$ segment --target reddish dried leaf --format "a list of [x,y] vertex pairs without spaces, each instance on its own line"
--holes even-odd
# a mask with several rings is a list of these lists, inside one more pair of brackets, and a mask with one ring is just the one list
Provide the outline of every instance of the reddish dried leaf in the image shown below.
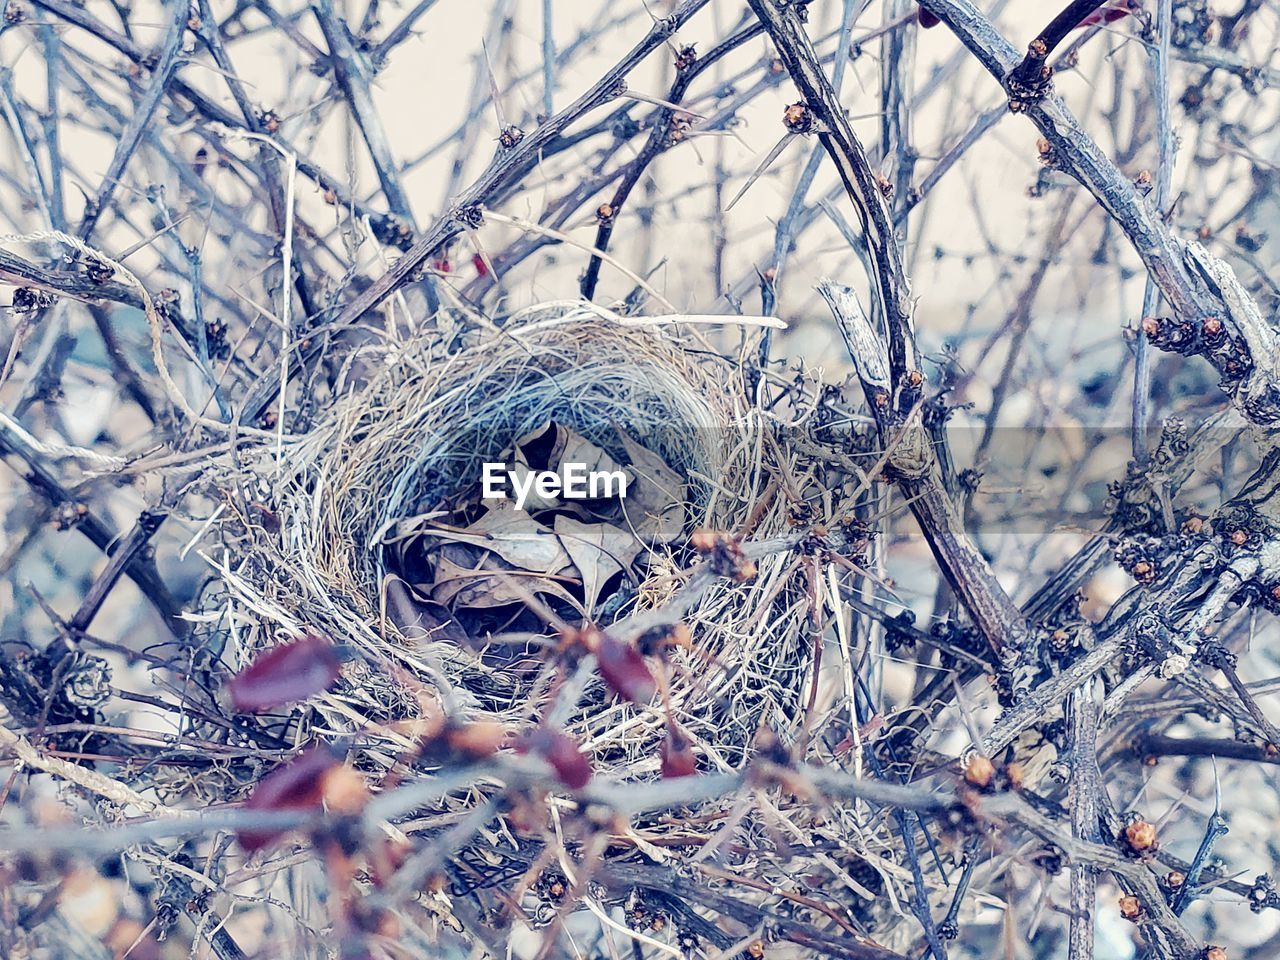
[[303,700],[331,688],[340,675],[342,661],[333,645],[323,638],[312,635],[266,651],[229,681],[228,686],[232,703],[238,712],[261,712]]
[[1077,25],[1077,29],[1092,26],[1113,22],[1135,13],[1138,7],[1133,5],[1127,0],[1121,0],[1119,2],[1103,6],[1084,17]]
[[604,634],[596,651],[598,667],[602,678],[619,696],[637,703],[645,704],[651,701],[656,692],[656,684],[641,654],[630,645]]
[[556,772],[557,776],[564,785],[575,790],[584,788],[594,774],[589,760],[581,751],[578,744],[566,735],[555,734],[544,750],[543,756]]
[[[258,782],[244,805],[245,810],[272,811],[318,809],[323,801],[327,774],[340,765],[340,760],[328,747],[321,745],[306,749],[269,773]],[[271,845],[287,830],[240,830],[238,836],[241,846],[250,853]]]
[[928,29],[936,26],[941,22],[937,15],[936,15],[922,7],[918,10],[918,23],[924,28]]
[[661,774],[664,779],[672,779],[694,775],[697,771],[697,759],[686,736],[676,728],[669,728],[667,737],[660,748],[661,764]]
[[472,263],[477,273],[479,277],[483,277],[487,276],[489,269],[484,257],[480,253],[473,254]]
[[486,759],[508,744],[511,738],[511,730],[505,724],[495,721],[471,721],[473,722],[451,724],[444,732],[443,739],[448,747],[468,759]]
[[586,786],[593,774],[589,759],[582,753],[578,744],[573,739],[558,731],[537,729],[516,746],[517,752],[526,754],[532,753],[544,759],[555,771],[557,779],[566,787],[577,790]]

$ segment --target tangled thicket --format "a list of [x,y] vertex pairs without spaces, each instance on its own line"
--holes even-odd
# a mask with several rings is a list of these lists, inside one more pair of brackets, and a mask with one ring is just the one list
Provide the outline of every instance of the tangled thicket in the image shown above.
[[[381,0],[275,2],[10,0],[0,21],[1,281],[13,292],[0,336],[0,450],[7,463],[0,594],[0,958],[760,957],[1261,960],[1280,952],[1277,832],[1274,618],[1280,611],[1280,354],[1274,262],[1280,14],[1268,0],[1059,0],[1051,9],[999,0],[663,0],[655,5]],[[481,494],[485,462],[523,478],[579,462],[626,478],[628,492],[497,501]]]

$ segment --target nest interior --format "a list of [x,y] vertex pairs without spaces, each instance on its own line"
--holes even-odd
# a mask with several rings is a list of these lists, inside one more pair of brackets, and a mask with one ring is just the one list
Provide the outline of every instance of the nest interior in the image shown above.
[[[232,669],[282,638],[315,631],[356,652],[341,688],[302,707],[289,719],[295,733],[360,733],[372,768],[389,766],[403,745],[385,724],[419,715],[426,689],[453,711],[516,723],[536,722],[556,667],[544,611],[607,623],[659,606],[678,590],[692,561],[687,536],[699,526],[766,537],[787,530],[788,500],[779,494],[771,421],[750,403],[738,368],[678,324],[626,320],[585,304],[552,304],[528,309],[462,347],[423,340],[389,348],[376,375],[335,403],[319,426],[281,456],[268,447],[226,484],[245,493],[240,502],[265,502],[273,522],[264,524],[251,508],[230,510],[223,530],[229,558],[222,568]],[[737,763],[761,724],[785,728],[796,714],[809,663],[802,608],[786,570],[791,558],[785,551],[761,557],[758,576],[748,583],[716,583],[684,618],[694,641],[669,659],[670,706],[708,764],[726,769]],[[667,468],[680,480],[679,536],[641,535],[633,519],[608,527],[607,505],[586,505],[593,515],[566,516],[561,503],[518,517],[518,529],[567,542],[568,567],[536,567],[493,548],[504,531],[484,527],[496,514],[476,501],[481,462],[522,456],[520,443],[552,432],[634,472],[648,462]],[[594,677],[588,677],[572,710],[557,718],[614,777],[644,776],[657,770],[664,722],[661,712],[621,703]],[[513,638],[498,643],[458,609],[482,590],[440,592],[441,563],[499,570],[488,590],[518,580],[515,609],[488,610]],[[587,567],[581,547],[586,529],[610,531],[590,542],[612,559],[583,605]],[[412,539],[427,562],[408,572],[401,547]],[[577,604],[559,604],[566,583]]]

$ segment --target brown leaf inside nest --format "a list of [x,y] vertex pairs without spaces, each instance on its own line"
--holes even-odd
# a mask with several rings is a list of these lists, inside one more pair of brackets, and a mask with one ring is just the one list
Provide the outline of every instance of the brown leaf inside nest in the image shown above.
[[676,472],[657,455],[618,430],[619,437],[628,455],[631,465],[629,472],[635,479],[622,508],[629,526],[640,540],[646,543],[669,543],[682,537],[686,517],[684,504],[686,493],[685,485]]
[[618,528],[609,524],[580,522],[568,516],[559,515],[554,518],[554,529],[580,576],[586,614],[589,618],[604,585],[617,574],[630,567],[642,550],[642,544],[633,537],[618,536]]
[[547,470],[561,472],[565,464],[583,464],[588,471],[625,471],[628,496],[588,499],[541,497],[531,490],[524,509],[517,509],[512,501],[480,501],[479,486],[463,499],[463,506],[444,517],[437,513],[399,522],[388,540],[393,566],[420,600],[440,604],[459,615],[466,611],[491,611],[525,602],[531,593],[577,617],[593,618],[612,586],[629,574],[648,548],[663,546],[683,537],[685,521],[685,482],[662,458],[618,430],[629,464],[619,464],[610,454],[575,431],[550,422],[520,438],[504,456],[507,469],[520,475]]

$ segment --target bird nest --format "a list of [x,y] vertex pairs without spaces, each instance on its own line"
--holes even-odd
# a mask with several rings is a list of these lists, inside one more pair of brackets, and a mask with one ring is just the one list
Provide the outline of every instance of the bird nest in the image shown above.
[[[699,530],[768,539],[788,530],[786,485],[771,462],[772,422],[751,403],[739,368],[690,332],[692,325],[625,318],[576,302],[534,307],[460,345],[428,338],[389,347],[366,382],[342,395],[304,438],[281,445],[265,442],[217,480],[224,499],[219,588],[212,593],[226,641],[222,664],[238,671],[269,647],[308,634],[324,636],[347,653],[342,682],[328,692],[283,712],[288,740],[344,737],[360,747],[363,766],[377,778],[411,748],[412,724],[435,704],[451,715],[526,727],[545,722],[554,701],[554,722],[580,743],[598,770],[618,779],[655,775],[667,726],[677,722],[708,770],[735,766],[761,726],[787,727],[798,714],[808,661],[801,601],[786,574],[788,551],[765,552],[753,563],[754,577],[718,579],[691,593]],[[652,663],[662,695],[648,704],[627,702],[583,660],[564,656],[564,635],[592,623],[645,653],[657,633],[676,633],[681,641]],[[492,462],[516,479],[557,469],[573,461],[627,477],[627,496],[559,497],[532,490],[523,505],[483,497],[483,464]]]

